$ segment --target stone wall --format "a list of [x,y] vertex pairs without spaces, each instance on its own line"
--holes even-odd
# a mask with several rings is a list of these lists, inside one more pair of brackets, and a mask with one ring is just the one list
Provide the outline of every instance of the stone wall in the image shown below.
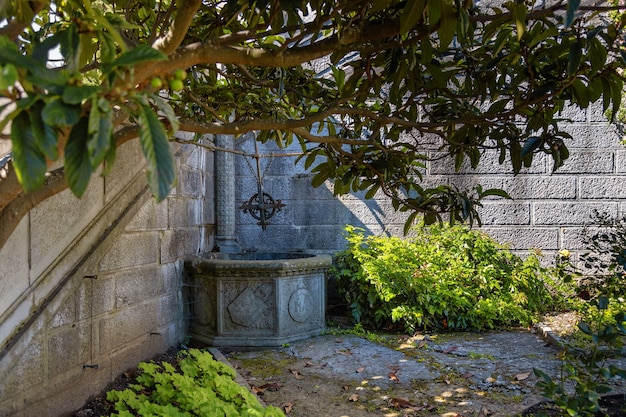
[[67,190],[45,201],[34,209],[22,221],[0,254],[0,416],[52,416],[65,415],[81,406],[89,396],[99,392],[122,372],[182,341],[187,332],[182,295],[182,267],[184,258],[206,251],[211,244],[214,215],[212,196],[213,182],[212,155],[193,146],[175,146],[178,169],[178,184],[165,201],[157,205],[146,187],[143,157],[137,140],[120,147],[114,168],[107,178],[93,177],[85,195],[79,201]]
[[[614,216],[626,216],[626,187],[623,182],[626,178],[626,149],[620,143],[621,138],[616,127],[608,124],[598,105],[583,112],[564,112],[563,117],[569,119],[566,130],[574,137],[568,144],[571,156],[559,170],[552,172],[552,157],[540,154],[531,166],[515,177],[509,164],[499,165],[497,152],[485,152],[476,171],[465,165],[457,173],[450,158],[429,163],[424,181],[431,185],[445,183],[464,188],[480,183],[485,188],[501,188],[509,193],[513,200],[489,198],[480,211],[484,230],[501,242],[509,244],[513,250],[523,253],[533,248],[542,249],[548,256],[565,247],[576,255],[585,250],[581,237],[583,227],[591,222],[593,210],[602,210]],[[271,219],[266,231],[262,231],[251,216],[239,211],[237,219],[238,242],[244,250],[315,250],[330,252],[344,248],[345,242],[341,233],[346,223],[362,227],[373,233],[387,232],[401,235],[405,216],[393,211],[388,200],[382,197],[367,202],[360,193],[334,198],[329,184],[314,189],[310,184],[312,175],[304,170],[302,164],[294,165],[295,156],[274,158],[265,173],[264,188],[274,199],[280,199],[287,205]],[[247,164],[243,156],[237,156],[237,205],[239,206],[256,192],[253,174],[255,164],[252,157]],[[278,149],[273,143],[260,147],[260,154],[300,152],[299,144],[285,149]],[[236,148],[253,155],[254,149],[252,140],[238,139]],[[264,157],[261,161],[261,171],[265,170],[270,160]]]

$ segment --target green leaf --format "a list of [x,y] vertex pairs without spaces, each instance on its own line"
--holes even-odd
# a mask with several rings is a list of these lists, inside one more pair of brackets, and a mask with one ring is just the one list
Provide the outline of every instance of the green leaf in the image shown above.
[[54,97],[48,101],[42,111],[43,122],[51,126],[62,127],[74,126],[80,119],[81,111],[81,107],[77,105],[69,105],[65,103],[58,97]]
[[30,74],[25,77],[28,81],[38,86],[38,87],[47,89],[51,94],[62,94],[70,78],[67,71],[50,69],[41,66],[39,67],[32,67],[30,70]]
[[65,59],[67,64],[66,66],[69,73],[76,73],[80,70],[79,65],[81,50],[80,41],[77,26],[73,24],[68,26],[66,30],[61,31],[56,34],[59,40],[60,48],[61,53]]
[[[105,159],[109,152],[110,147],[113,146],[113,139],[112,135],[113,129],[113,114],[105,99],[98,100],[105,103],[99,103],[97,98],[93,97],[91,111],[89,116],[87,148],[90,162],[94,170]],[[104,107],[103,112],[100,111]]]
[[530,154],[540,146],[542,145],[543,141],[541,137],[536,136],[532,136],[527,139],[522,148],[520,157],[523,159],[528,155]]
[[42,112],[45,105],[43,101],[39,100],[32,107],[32,111],[29,112],[30,120],[33,133],[35,140],[37,146],[44,155],[51,160],[56,160],[58,157],[58,139],[56,129],[48,124],[44,123],[42,116]]
[[140,45],[129,51],[124,53],[112,62],[111,66],[131,66],[142,62],[167,60],[167,56],[164,53],[146,45]]
[[565,21],[566,27],[572,26],[571,25],[575,19],[575,15],[578,10],[580,6],[580,0],[568,0],[567,10],[566,15],[566,23]]
[[479,198],[483,198],[489,196],[496,196],[508,199],[512,199],[510,195],[505,191],[501,189],[497,189],[493,188],[494,189],[488,189],[480,192],[479,194]]
[[578,328],[584,333],[588,335],[590,335],[593,333],[591,329],[587,323],[583,322],[579,322],[578,324]]
[[582,59],[582,45],[580,41],[574,41],[570,46],[568,58],[568,74],[571,75],[575,74],[578,70],[580,66]]
[[169,142],[165,131],[157,116],[151,108],[143,104],[140,105],[139,120],[140,131],[139,136],[143,152],[148,165],[147,171],[148,181],[152,193],[158,202],[165,199],[176,179],[174,159],[171,154]]
[[13,162],[17,177],[25,192],[30,192],[34,191],[43,185],[47,168],[45,157],[37,145],[35,136],[33,132],[30,118],[28,112],[22,111],[12,120],[11,131]]
[[526,31],[526,25],[527,7],[523,2],[516,5],[513,9],[513,14],[515,21],[518,42],[521,39]]
[[15,65],[17,67],[26,69],[30,69],[41,65],[33,58],[24,55],[17,50],[16,46],[5,37],[0,35],[0,64],[4,65],[9,64]]
[[7,64],[0,67],[0,90],[6,90],[10,87],[14,86],[18,78],[18,73],[16,67],[12,64]]
[[62,97],[63,101],[68,104],[80,104],[84,101],[95,95],[100,89],[99,87],[95,86],[69,86],[64,89]]
[[416,26],[418,22],[422,19],[424,10],[426,6],[426,0],[415,0],[407,2],[402,11],[400,18],[400,29],[402,34],[408,33],[412,28]]
[[93,172],[89,156],[89,152],[87,147],[88,133],[88,128],[89,122],[87,117],[81,119],[71,130],[65,149],[65,162],[66,180],[70,189],[75,196],[79,198],[83,195],[88,185]]
[[447,1],[442,1],[441,4],[442,8],[441,13],[441,24],[439,28],[438,33],[440,40],[440,44],[441,48],[447,48],[453,40],[456,33],[457,21],[454,11],[452,3]]
[[165,116],[170,125],[171,130],[174,132],[178,131],[178,126],[180,122],[178,116],[169,102],[162,97],[160,97],[156,94],[150,94],[150,97],[156,106],[159,111]]

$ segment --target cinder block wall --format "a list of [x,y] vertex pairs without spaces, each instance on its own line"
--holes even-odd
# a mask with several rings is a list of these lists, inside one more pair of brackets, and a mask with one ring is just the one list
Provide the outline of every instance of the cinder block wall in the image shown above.
[[212,155],[194,146],[175,146],[179,183],[164,202],[156,204],[146,187],[143,157],[137,140],[122,146],[111,174],[107,178],[93,177],[85,195],[79,200],[66,191],[43,202],[24,219],[0,253],[0,416],[62,416],[80,407],[88,397],[99,392],[122,372],[178,343],[186,336],[182,290],[182,259],[210,249],[214,223]]
[[[452,159],[445,159],[429,163],[425,178],[426,183],[432,185],[445,183],[464,188],[482,184],[484,188],[501,188],[509,193],[513,200],[490,198],[480,210],[484,231],[521,254],[533,248],[541,249],[549,260],[559,250],[565,248],[573,252],[575,257],[585,250],[581,236],[583,227],[591,222],[593,210],[600,210],[615,216],[626,216],[626,185],[625,148],[620,143],[621,138],[615,126],[610,126],[598,105],[581,112],[569,110],[561,115],[568,120],[566,128],[573,138],[568,144],[571,156],[559,170],[552,172],[552,158],[548,155],[539,155],[531,166],[515,177],[509,163],[498,164],[498,152],[486,151],[477,170],[466,166],[456,173]],[[304,169],[302,163],[294,165],[295,157],[275,157],[267,169],[269,158],[261,158],[261,172],[265,171],[264,190],[276,199],[280,199],[287,205],[271,219],[266,231],[262,231],[251,216],[240,211],[237,218],[238,242],[244,250],[262,251],[317,250],[330,252],[341,249],[346,245],[341,232],[346,224],[360,226],[374,233],[385,232],[401,236],[405,216],[394,212],[388,200],[383,196],[367,202],[360,193],[334,198],[330,184],[315,188],[310,185],[312,175]],[[253,173],[255,166],[253,157],[246,163],[243,156],[237,156],[237,202],[238,206],[256,192]],[[279,149],[273,144],[265,144],[260,149],[261,154],[299,153],[299,144],[285,149]],[[254,153],[253,141],[240,139],[237,148],[250,154]],[[436,151],[430,151],[432,156],[439,156]]]

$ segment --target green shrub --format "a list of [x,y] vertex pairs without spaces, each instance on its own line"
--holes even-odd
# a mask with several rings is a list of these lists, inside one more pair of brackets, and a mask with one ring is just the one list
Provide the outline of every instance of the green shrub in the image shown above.
[[107,393],[107,400],[114,403],[116,413],[111,414],[111,417],[152,416],[250,417],[284,417],[282,411],[272,406],[264,408],[254,394],[234,381],[235,373],[230,367],[214,359],[209,353],[195,349],[181,352],[182,358],[178,364],[179,371],[171,363],[164,362],[160,364],[144,362],[138,365],[141,372],[136,383],[121,391],[112,390]]
[[345,229],[349,248],[336,255],[332,273],[336,279],[339,292],[345,296],[354,319],[369,327],[379,328],[400,321],[409,332],[418,329],[490,329],[498,327],[532,323],[541,313],[565,306],[565,299],[560,292],[557,270],[542,267],[537,256],[533,255],[523,260],[483,233],[461,226],[437,225],[428,227],[421,225],[414,229],[415,235],[407,239],[392,237],[366,236],[363,230],[349,226]]
[[606,358],[615,352],[621,352],[624,345],[623,341],[626,336],[626,315],[622,312],[613,315],[609,323],[605,318],[605,311],[611,310],[608,297],[600,296],[592,303],[599,312],[595,317],[602,317],[602,323],[592,323],[581,322],[578,326],[581,332],[589,337],[590,343],[583,350],[566,345],[562,355],[562,370],[559,378],[553,378],[543,371],[538,369],[534,369],[534,374],[540,378],[536,385],[543,390],[544,396],[552,401],[563,411],[565,415],[577,417],[591,417],[604,414],[601,410],[599,402],[602,395],[606,395],[612,391],[611,383],[613,379],[618,378],[626,379],[626,370],[608,362]]

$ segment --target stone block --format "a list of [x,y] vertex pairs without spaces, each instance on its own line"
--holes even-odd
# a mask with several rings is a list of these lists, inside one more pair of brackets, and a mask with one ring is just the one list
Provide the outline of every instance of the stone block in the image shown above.
[[584,176],[579,178],[580,184],[580,199],[606,199],[613,200],[626,198],[626,176]]
[[342,226],[346,224],[358,221],[360,211],[368,211],[364,203],[357,201],[350,201],[346,206],[337,200],[324,200],[319,202],[297,201],[282,210],[289,210],[293,211],[293,225],[300,227],[305,227],[319,224],[322,218],[325,225],[338,225]]
[[131,305],[119,310],[100,319],[98,324],[99,332],[99,348],[98,350],[100,355],[107,355],[120,348],[133,343],[139,343],[139,339],[144,339],[148,337],[149,333],[158,327],[157,324],[158,302],[153,299],[143,303]]
[[558,117],[568,119],[569,122],[585,122],[587,119],[587,109],[582,109],[573,104],[568,104],[564,106],[563,110],[558,113]]
[[176,197],[167,199],[169,206],[169,227],[173,228],[193,226],[198,226],[203,224],[203,200],[201,199],[181,198]]
[[66,327],[50,336],[48,340],[48,349],[47,353],[48,365],[48,374],[49,378],[54,378],[70,369],[79,365],[83,366],[83,359],[80,350],[80,346],[79,342],[81,338],[78,328],[74,327]]
[[76,305],[74,296],[72,294],[56,313],[55,312],[48,324],[48,328],[55,328],[68,325],[74,322],[76,315]]
[[162,327],[174,322],[179,322],[183,317],[183,305],[180,293],[171,293],[158,299],[157,314],[157,326]]
[[132,140],[125,143],[116,150],[116,158],[113,166],[107,177],[105,177],[106,194],[105,198],[107,202],[112,200],[119,193],[120,193],[130,180],[143,171],[146,165],[139,140]]
[[615,151],[615,173],[622,174],[626,173],[626,150],[619,150]]
[[604,122],[605,124],[608,123],[608,120],[603,109],[603,105],[602,100],[600,100],[590,104],[588,108],[588,121],[591,123],[600,123]]
[[78,320],[82,320],[108,312],[113,311],[115,307],[115,281],[113,275],[109,274],[99,274],[96,279],[91,279],[87,278],[82,281],[75,294],[76,304],[76,315]]
[[606,149],[617,148],[621,139],[616,127],[607,123],[599,123],[595,124],[561,124],[563,130],[571,135],[572,139],[567,139],[567,145],[569,149],[580,148],[589,148]]
[[136,215],[129,223],[126,227],[126,231],[164,230],[168,228],[168,204],[165,200],[158,204],[155,199],[151,198],[146,204],[144,204]]
[[0,318],[3,318],[8,309],[12,306],[13,302],[19,298],[21,294],[27,290],[29,285],[29,232],[28,234],[29,225],[28,216],[23,218],[11,236],[5,244],[0,250]]
[[206,198],[202,200],[203,210],[203,218],[202,223],[206,225],[206,224],[210,224],[215,225],[216,221],[216,213],[215,200],[211,198]]
[[188,197],[194,197],[198,198],[204,196],[205,190],[203,178],[200,171],[188,169],[182,169],[179,175],[178,182],[180,189],[180,195]]
[[[455,170],[455,162],[453,158],[449,157],[445,157],[446,153],[434,153],[430,156],[434,159],[429,164],[429,174],[434,175],[482,175],[505,174],[513,174],[513,170],[509,156],[501,165],[499,162],[500,153],[497,151],[487,151],[482,155],[479,163],[476,168],[472,168],[467,157],[458,171]],[[520,173],[529,174],[538,174],[547,173],[546,163],[547,159],[545,154],[539,154],[534,156],[532,165],[529,168],[523,167]]]
[[619,203],[615,202],[593,203],[576,201],[578,202],[537,202],[533,204],[533,217],[535,225],[582,225],[589,224],[593,217],[594,210],[604,211],[616,217]]
[[205,247],[204,243],[200,241],[200,229],[196,227],[197,228],[190,228],[169,230],[162,233],[161,242],[161,255],[160,259],[161,263],[173,262],[179,259],[183,259],[186,257],[196,255],[202,251]]
[[[562,247],[572,251],[585,251],[589,249],[589,248],[585,243],[584,235],[585,237],[585,229],[582,227],[572,227],[568,228],[564,228],[562,232]],[[599,229],[592,228],[588,228],[588,232],[592,234]]]
[[0,401],[18,397],[20,393],[26,392],[44,383],[45,373],[45,348],[41,342],[39,340],[31,342],[28,346],[19,346],[19,348],[13,348],[11,352],[0,362],[0,375],[3,375],[0,385]]
[[479,207],[478,210],[481,220],[484,225],[530,225],[530,203],[505,202],[483,201],[483,207]]
[[539,248],[543,250],[555,250],[559,248],[559,229],[555,227],[547,228],[530,227],[518,228],[483,227],[479,230],[485,232],[499,242],[507,245],[513,250],[520,250],[524,251]]
[[104,255],[99,264],[100,271],[108,271],[116,269],[132,267],[153,263],[158,261],[159,257],[158,236],[158,232],[138,232],[136,233],[127,233],[120,236],[108,252]]
[[34,280],[47,268],[68,248],[94,218],[103,207],[103,182],[100,177],[94,176],[91,181],[89,186],[81,199],[77,199],[70,191],[66,190],[47,199],[32,209],[30,216],[31,261],[32,267],[31,276]]
[[612,173],[614,169],[614,153],[608,150],[585,150],[575,149],[570,152],[570,157],[565,161],[563,166],[556,171],[557,174],[603,174]]
[[500,188],[508,192],[511,197],[515,200],[520,199],[574,199],[577,195],[577,177],[560,175],[544,176],[534,176],[522,176],[502,178],[502,182],[501,187],[488,187],[491,188]]
[[141,302],[148,299],[157,297],[161,295],[165,292],[164,279],[161,273],[161,268],[155,264],[136,268],[129,269],[113,274],[112,277],[115,281],[115,308],[120,308],[130,304]]

